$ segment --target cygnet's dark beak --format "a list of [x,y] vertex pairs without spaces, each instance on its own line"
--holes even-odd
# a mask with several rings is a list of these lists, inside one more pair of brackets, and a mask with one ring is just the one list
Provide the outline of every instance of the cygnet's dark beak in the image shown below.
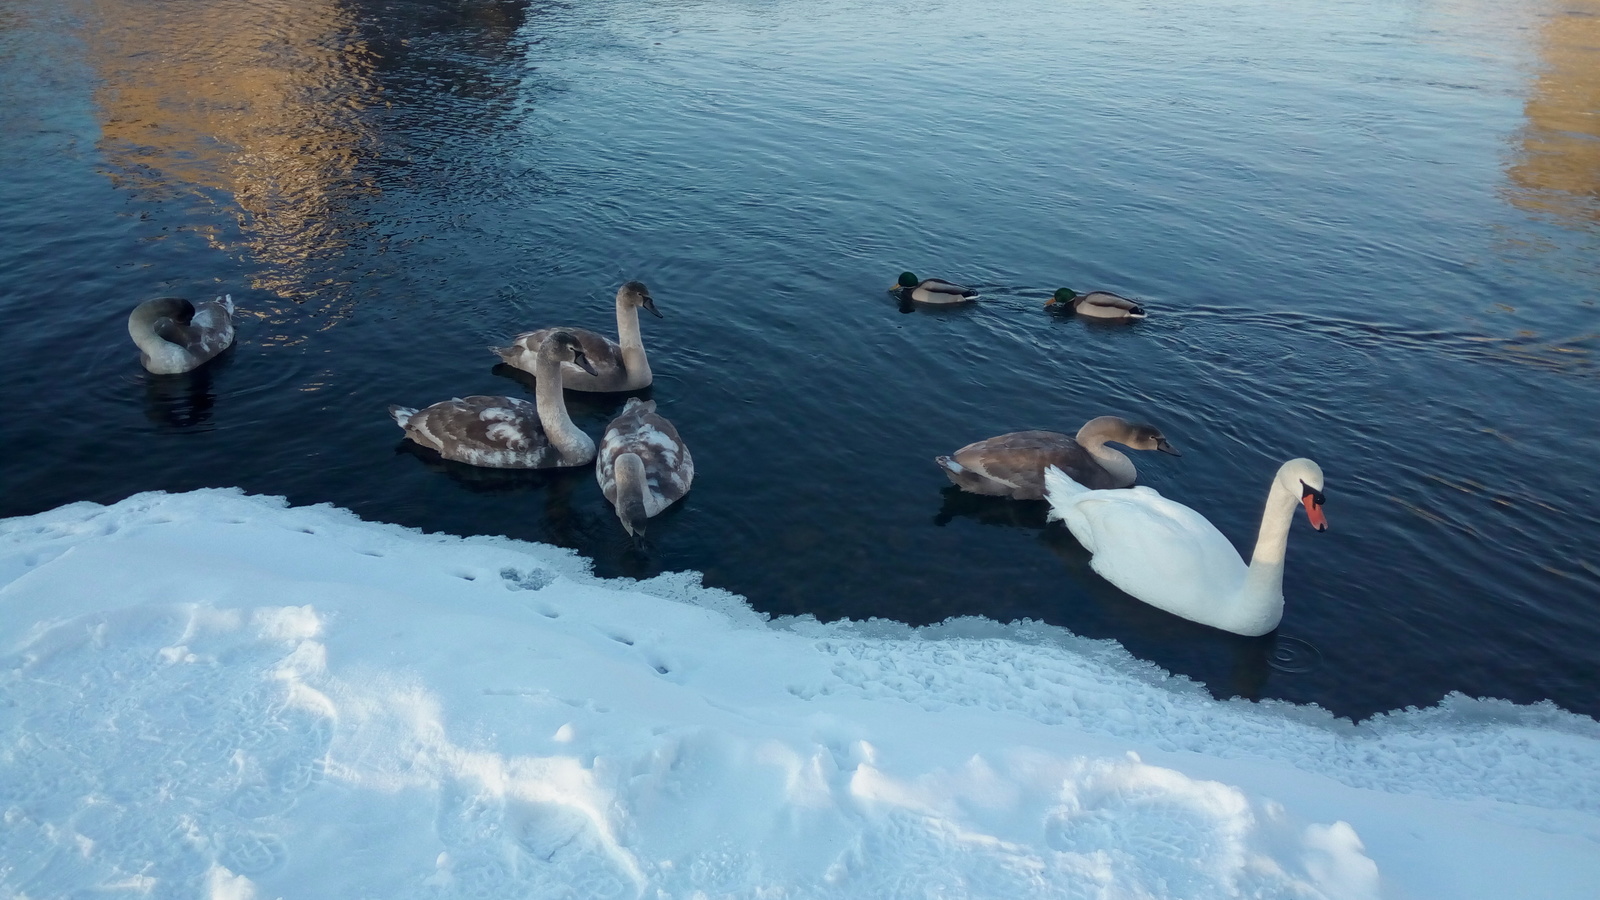
[[642,306],[657,317],[664,317],[655,306],[652,295],[646,294],[643,297]]
[[592,376],[598,376],[598,373],[587,358],[586,354],[580,349],[574,348],[574,354],[573,363]]
[[1162,452],[1172,455],[1181,457],[1182,453],[1164,438],[1157,438],[1157,449]]

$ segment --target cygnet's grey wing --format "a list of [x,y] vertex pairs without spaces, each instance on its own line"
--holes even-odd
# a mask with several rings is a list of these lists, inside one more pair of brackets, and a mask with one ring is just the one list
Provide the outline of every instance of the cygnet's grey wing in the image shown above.
[[660,497],[664,505],[669,505],[680,499],[689,491],[694,475],[694,465],[691,455],[675,428],[668,420],[652,411],[640,416],[643,427],[640,439],[643,449],[641,455],[644,460],[651,490]]
[[231,345],[234,337],[231,298],[218,298],[212,301],[205,301],[193,307],[193,312],[185,323],[180,317],[163,316],[154,320],[150,329],[161,339],[182,349],[189,359],[190,367],[197,366],[211,359]]
[[628,452],[637,454],[644,464],[649,491],[663,508],[675,502],[688,492],[694,476],[694,467],[690,453],[673,425],[655,411],[655,402],[631,398],[620,415],[607,427],[597,458],[598,481],[608,501],[615,502],[615,459]]
[[210,359],[232,344],[234,338],[233,319],[233,305],[230,297],[200,302],[187,328],[183,328],[186,340],[182,342],[192,355],[202,361]]
[[549,459],[558,455],[546,436],[534,405],[518,398],[476,395],[433,404],[411,416],[405,425],[408,436],[422,445],[432,447],[446,458],[477,466],[496,468],[539,468],[549,464]]
[[1108,476],[1089,453],[1069,435],[1044,431],[1025,431],[1005,434],[967,445],[952,455],[962,467],[1014,488],[1010,495],[1016,499],[1041,499],[1045,494],[1044,471],[1050,466],[1057,466],[1079,483],[1094,489],[1110,486],[1102,483]]
[[[601,378],[623,369],[621,346],[605,336],[589,330],[563,327],[550,327],[516,335],[511,346],[497,349],[503,360],[512,366],[534,373],[538,349],[549,336],[558,331],[564,331],[575,337],[588,360]],[[570,386],[595,379],[572,362],[563,364],[563,383]]]

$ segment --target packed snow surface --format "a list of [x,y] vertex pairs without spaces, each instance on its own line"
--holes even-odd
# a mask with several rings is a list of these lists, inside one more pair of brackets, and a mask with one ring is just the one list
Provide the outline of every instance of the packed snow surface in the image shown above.
[[680,574],[638,583],[600,580],[569,552],[501,539],[463,539],[362,522],[349,512],[224,491],[139,495],[110,507],[82,503],[0,524],[0,897],[424,898],[1226,898],[1586,898],[1600,896],[1600,725],[1556,708],[1457,698],[1358,725],[1295,705],[1219,702],[1106,644],[1044,628],[965,620],[916,631],[884,623],[822,625],[808,619],[767,622],[734,597]]

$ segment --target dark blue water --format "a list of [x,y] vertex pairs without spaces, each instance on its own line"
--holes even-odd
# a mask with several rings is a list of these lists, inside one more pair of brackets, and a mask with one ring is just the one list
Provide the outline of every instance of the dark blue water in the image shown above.
[[[1600,132],[1600,2],[1275,2],[774,0],[738,2],[410,2],[381,0],[16,0],[0,8],[0,366],[0,516],[146,491],[233,485],[433,530],[544,540],[579,550],[610,576],[693,568],[769,613],[931,622],[958,615],[1040,619],[1129,649],[1220,694],[1316,702],[1348,716],[1432,701],[1453,690],[1600,713]],[[1066,431],[1107,412],[1156,422],[1186,455],[1139,455],[1143,481],[1200,510],[1248,549],[1272,472],[1287,457],[1313,456],[1327,472],[1330,533],[1293,529],[1279,634],[1246,640],[1195,626],[1127,598],[1088,570],[1088,556],[1041,507],[956,494],[930,460],[972,440],[1026,427]],[[484,349],[519,331],[556,323],[612,330],[611,295],[630,278],[647,282],[666,318],[644,321],[658,401],[695,453],[695,489],[634,548],[600,495],[591,471],[492,474],[442,462],[404,444],[384,408],[482,392],[532,395]],[[128,309],[145,297],[225,293],[243,309],[236,349],[193,377],[146,377],[123,328]],[[1041,304],[1056,287],[1108,288],[1145,301],[1148,321],[1117,328],[1049,315]],[[985,299],[967,308],[903,314],[884,290],[903,268],[979,285]],[[577,423],[597,435],[622,399],[571,395]],[[1269,663],[1290,650],[1318,664],[1288,673]]]

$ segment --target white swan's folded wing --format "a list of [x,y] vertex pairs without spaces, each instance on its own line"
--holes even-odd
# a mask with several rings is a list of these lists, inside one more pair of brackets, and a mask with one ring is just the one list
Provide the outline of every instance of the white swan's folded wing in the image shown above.
[[1096,549],[1095,537],[1091,525],[1077,505],[1079,501],[1096,493],[1075,481],[1060,469],[1049,465],[1045,470],[1044,479],[1046,488],[1045,497],[1050,506],[1049,519],[1062,521],[1083,546],[1093,554]]
[[1159,608],[1190,619],[1222,598],[1235,596],[1243,582],[1247,568],[1230,542],[1211,523],[1192,509],[1169,500],[1147,487],[1118,491],[1098,491],[1082,497],[1075,506],[1094,533],[1092,568],[1124,591]]

